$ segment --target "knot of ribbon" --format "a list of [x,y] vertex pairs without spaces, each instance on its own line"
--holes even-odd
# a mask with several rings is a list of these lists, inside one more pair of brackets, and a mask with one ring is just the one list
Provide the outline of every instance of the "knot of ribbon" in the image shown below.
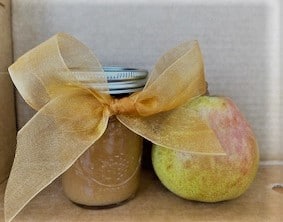
[[126,97],[122,98],[119,99],[115,98],[114,98],[110,101],[109,108],[109,109],[111,116],[113,115],[126,114],[137,115],[138,113],[136,107],[135,109],[135,104],[133,100],[132,101],[130,97]]
[[25,54],[9,67],[11,77],[17,89],[26,102],[34,109],[38,111],[34,116],[18,133],[16,154],[6,189],[4,201],[5,220],[10,222],[32,198],[68,169],[90,146],[102,136],[106,129],[109,117],[115,115],[119,121],[132,131],[158,145],[168,148],[200,155],[224,155],[224,152],[215,134],[205,119],[201,119],[200,115],[187,104],[193,99],[206,93],[206,86],[202,56],[197,41],[186,42],[168,51],[158,60],[151,73],[143,90],[121,99],[112,98],[109,94],[94,88],[90,88],[78,79],[77,76],[86,72],[92,73],[91,80],[107,88],[107,79],[97,58],[88,48],[70,35],[60,33]]

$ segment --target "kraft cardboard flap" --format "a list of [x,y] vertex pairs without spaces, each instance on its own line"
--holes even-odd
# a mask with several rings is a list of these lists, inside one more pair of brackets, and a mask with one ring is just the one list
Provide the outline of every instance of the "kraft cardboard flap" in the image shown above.
[[11,31],[11,23],[10,4],[10,0],[0,0],[0,50],[0,72],[3,71],[7,70],[8,66],[12,63],[12,50]]
[[7,71],[8,66],[12,63],[12,54],[11,19],[11,0],[0,0],[0,184],[8,176],[13,160],[15,148],[16,140],[16,127],[15,112],[14,95],[13,86]]
[[6,179],[8,175],[13,161],[16,144],[16,125],[15,114],[14,99],[14,95],[13,86],[8,73],[0,73],[0,183],[5,179]]

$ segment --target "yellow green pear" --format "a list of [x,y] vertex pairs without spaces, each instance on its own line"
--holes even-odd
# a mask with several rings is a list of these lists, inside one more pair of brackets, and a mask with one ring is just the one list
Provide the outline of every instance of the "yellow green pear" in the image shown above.
[[188,108],[199,112],[201,118],[207,120],[221,144],[226,153],[226,156],[219,156],[192,154],[182,152],[154,145],[152,151],[152,160],[154,169],[157,175],[164,186],[177,195],[186,199],[207,202],[215,202],[237,198],[246,191],[254,179],[258,168],[259,154],[255,137],[249,125],[231,99],[224,97],[215,97],[203,96],[193,100],[187,104]]

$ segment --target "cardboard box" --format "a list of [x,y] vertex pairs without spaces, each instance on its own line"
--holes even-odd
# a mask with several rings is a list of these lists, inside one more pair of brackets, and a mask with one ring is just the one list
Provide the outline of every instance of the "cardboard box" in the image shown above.
[[9,73],[0,73],[0,183],[8,177],[11,166],[14,158],[14,154],[16,146],[16,122],[15,117],[14,96],[13,85],[8,74]]
[[11,23],[10,4],[10,0],[0,0],[0,11],[0,183],[8,177],[11,166],[13,161],[16,143],[16,124],[15,113],[14,94],[13,85],[7,72],[7,68],[12,62],[12,52],[11,29]]
[[7,71],[8,66],[12,63],[12,48],[11,27],[11,15],[10,0],[1,0],[0,3],[0,72]]
[[[174,221],[190,220],[199,221],[214,219],[218,221],[226,221],[230,219],[238,221],[279,221],[283,214],[279,209],[282,205],[282,179],[283,141],[281,137],[283,133],[283,116],[282,89],[283,81],[280,75],[283,70],[283,12],[283,2],[279,0],[134,0],[13,0],[13,51],[15,60],[30,49],[58,32],[67,32],[77,37],[92,49],[104,65],[117,65],[151,69],[157,58],[167,50],[185,40],[198,39],[204,56],[210,93],[214,95],[225,95],[233,98],[251,124],[257,136],[261,152],[261,159],[268,162],[262,164],[255,181],[246,194],[235,200],[217,204],[201,204],[184,200],[175,196],[163,187],[152,173],[144,172],[141,187],[136,199],[128,205],[113,209],[112,213],[104,211],[86,211],[70,204],[62,194],[61,185],[58,180],[37,196],[19,216],[18,220],[41,221],[47,220],[66,221],[83,221],[95,217],[102,221],[116,220],[127,221],[135,221],[146,220],[163,221],[165,216]],[[15,121],[13,87],[7,73],[0,73],[0,182],[7,177],[13,159],[15,144]],[[10,0],[0,0],[0,71],[6,71],[12,60],[12,48],[10,32]],[[17,94],[17,115],[19,128],[25,124],[34,113]],[[0,221],[2,221],[4,192],[6,183],[1,183],[0,188]]]

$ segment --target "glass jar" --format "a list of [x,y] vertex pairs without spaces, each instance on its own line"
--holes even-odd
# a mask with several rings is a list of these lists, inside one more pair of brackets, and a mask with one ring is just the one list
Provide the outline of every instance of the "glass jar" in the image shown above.
[[[143,142],[142,138],[128,129],[116,119],[113,115],[109,120],[107,128],[102,137],[91,146],[62,176],[63,191],[68,198],[73,202],[79,205],[89,207],[110,207],[118,205],[134,197],[139,185],[140,175],[140,168]],[[146,82],[147,72],[142,70],[114,67],[106,67],[104,70],[107,76],[109,88],[109,93],[114,96],[120,98],[133,92],[141,90]]]

